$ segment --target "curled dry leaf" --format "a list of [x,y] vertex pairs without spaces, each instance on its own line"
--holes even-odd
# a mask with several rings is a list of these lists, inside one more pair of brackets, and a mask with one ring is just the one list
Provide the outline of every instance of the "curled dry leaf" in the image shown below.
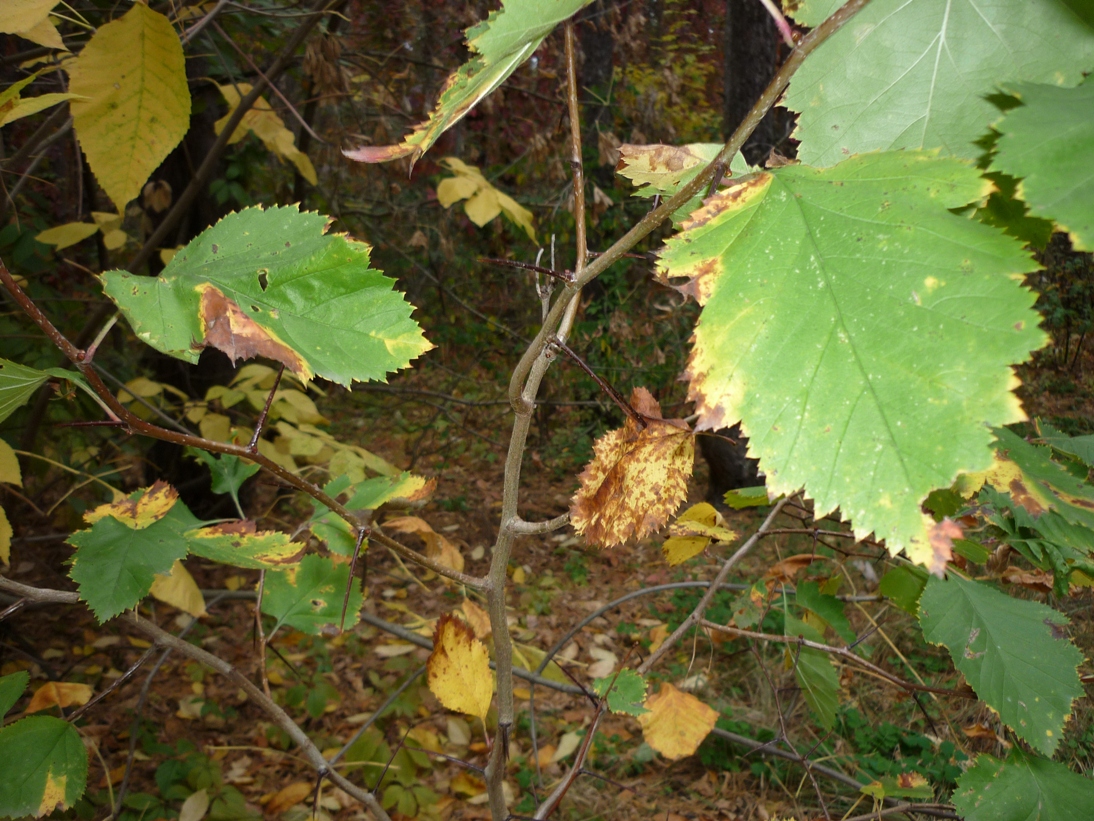
[[1047,571],[1041,570],[1028,571],[1014,566],[1008,566],[1002,573],[1002,581],[1006,584],[1016,584],[1034,592],[1049,594],[1053,591],[1053,575]]
[[461,620],[447,613],[439,619],[433,639],[434,649],[427,662],[427,678],[429,688],[446,709],[485,719],[491,705],[494,679],[489,666],[489,657],[485,645],[475,637],[471,628]]
[[630,403],[647,422],[644,428],[629,418],[621,429],[610,431],[594,443],[594,457],[579,477],[581,486],[574,498],[571,509],[571,521],[576,531],[592,543],[602,547],[621,545],[630,538],[641,539],[663,526],[684,499],[694,460],[694,436],[683,420],[662,420],[659,404],[645,388],[635,388]]
[[783,584],[792,582],[800,571],[811,565],[814,561],[825,558],[812,553],[792,555],[770,567],[765,574],[764,578]]
[[715,725],[718,715],[716,711],[693,696],[680,690],[668,683],[663,683],[658,693],[649,697],[644,706],[650,711],[637,718],[643,729],[645,741],[655,750],[667,758],[674,760],[693,754]]
[[458,572],[463,572],[465,565],[465,561],[458,548],[442,535],[435,532],[431,526],[421,518],[412,516],[404,516],[386,520],[384,526],[400,533],[409,534],[416,534],[422,539],[426,546],[426,556]]

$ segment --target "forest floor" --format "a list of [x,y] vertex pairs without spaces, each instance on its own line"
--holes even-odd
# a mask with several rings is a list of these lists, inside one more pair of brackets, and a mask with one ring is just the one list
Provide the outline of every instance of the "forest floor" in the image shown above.
[[[92,750],[88,798],[71,817],[102,819],[125,781],[125,821],[175,819],[194,790],[206,788],[212,821],[265,817],[301,821],[311,809],[315,775],[278,730],[230,682],[183,658],[158,656],[87,716],[81,731]],[[385,711],[351,750],[348,777],[372,787],[401,743],[416,749],[395,756],[385,791],[398,817],[433,819],[488,818],[478,769],[488,754],[482,726],[448,714],[418,678],[391,704],[387,696],[423,666],[428,652],[364,622],[341,635],[324,637],[283,630],[272,638],[268,667],[274,696],[326,753],[340,749],[384,705]],[[771,739],[783,721],[794,746],[864,782],[895,760],[927,775],[939,788],[952,782],[964,757],[983,751],[1002,754],[1005,744],[989,711],[966,700],[909,698],[901,691],[841,667],[841,718],[832,733],[812,722],[782,651],[699,636],[665,658],[659,678],[689,689],[724,715],[724,728],[761,740]],[[509,417],[504,381],[475,366],[467,373],[426,366],[372,389],[333,392],[320,404],[335,436],[367,447],[395,464],[437,479],[435,496],[422,508],[387,515],[416,515],[459,548],[469,573],[485,573],[498,524]],[[800,767],[711,737],[696,755],[671,763],[645,746],[637,719],[613,715],[601,724],[587,768],[566,797],[559,818],[742,821],[824,818],[815,787]],[[608,551],[590,549],[569,529],[519,540],[510,566],[513,633],[531,666],[578,622],[623,595],[660,584],[710,578],[724,556],[712,551],[674,569],[663,562],[660,537]],[[29,668],[33,687],[48,680],[81,681],[100,691],[134,663],[148,643],[121,618],[100,626],[83,607],[40,607],[21,611],[0,624],[2,673]],[[587,698],[522,685],[510,770],[514,817],[527,814],[561,776],[595,711]],[[597,675],[637,663],[658,635],[688,612],[699,593],[686,589],[639,597],[604,613],[566,640],[557,658],[569,679],[586,685]],[[192,559],[187,566],[207,593],[208,615],[196,621],[162,604],[145,607],[146,614],[257,678],[251,592],[258,575]],[[545,520],[566,510],[591,442],[566,434],[585,425],[589,408],[560,405],[536,427],[527,453],[520,511],[526,519]],[[406,568],[393,554],[373,546],[367,553],[365,613],[430,636],[432,619],[465,607],[465,590]],[[881,602],[848,605],[847,619],[877,662],[906,678],[920,675],[937,687],[958,684],[944,651],[925,645],[910,616]],[[1044,365],[1024,370],[1024,400],[1031,414],[1066,420],[1073,434],[1091,432],[1094,360],[1088,353],[1072,372]],[[25,583],[70,590],[65,571],[71,550],[50,526],[17,526],[12,577]],[[251,490],[248,509],[269,511],[261,525],[292,529],[311,509],[268,484]],[[810,538],[788,534],[765,541],[732,578],[750,584],[783,557],[812,550]],[[878,549],[864,546],[840,563],[844,594],[875,592]],[[832,818],[868,813],[873,801],[820,774],[816,780]],[[1071,722],[1065,754],[1089,769],[1094,752],[1094,720],[1086,699]],[[1090,592],[1057,604],[1076,620],[1073,633],[1087,657],[1094,656],[1093,599]],[[319,815],[342,819],[364,817],[360,805],[327,783],[319,794]],[[759,513],[732,512],[728,524],[746,536],[756,526]],[[699,463],[690,490],[691,503],[706,497],[705,466]],[[737,594],[729,591],[710,615],[724,618]]]

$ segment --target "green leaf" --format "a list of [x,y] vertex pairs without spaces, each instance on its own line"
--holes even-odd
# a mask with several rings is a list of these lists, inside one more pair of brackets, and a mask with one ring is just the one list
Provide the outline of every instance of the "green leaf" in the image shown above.
[[487,20],[466,30],[468,49],[475,55],[447,79],[439,99],[428,120],[418,125],[399,145],[371,146],[343,152],[350,159],[371,163],[388,161],[407,156],[414,162],[431,147],[441,134],[461,119],[479,102],[499,86],[524,62],[529,58],[555,26],[572,16],[592,0],[555,0],[547,4],[540,0],[503,0],[501,8],[491,13]]
[[[148,593],[157,574],[169,574],[175,561],[184,558],[189,550],[186,532],[201,524],[181,501],[176,501],[164,515],[139,529],[135,529],[112,515],[105,515],[95,521],[91,528],[75,532],[68,537],[67,542],[77,548],[69,575],[79,586],[79,595],[91,608],[101,623],[134,606]],[[128,497],[131,501],[139,499],[143,493],[139,491]]]
[[0,818],[42,817],[58,808],[69,809],[85,791],[88,764],[86,751],[79,734],[69,722],[49,716],[31,716],[0,729],[0,761],[4,762],[3,776],[0,780]]
[[1073,700],[1084,694],[1076,669],[1084,657],[1065,635],[1066,616],[1040,603],[1012,598],[983,583],[966,580],[952,574],[946,581],[931,577],[920,600],[920,622],[926,641],[946,646],[955,665],[979,697],[992,708],[1017,735],[1048,756],[1058,747]]
[[995,127],[1001,134],[991,169],[1021,178],[1021,195],[1035,216],[1052,220],[1069,233],[1075,250],[1094,251],[1094,198],[1090,194],[1094,181],[1094,83],[1087,82],[1072,88],[1027,83],[1007,85],[1007,89],[1021,99],[1023,105],[1009,111]]
[[1089,467],[1094,466],[1094,435],[1088,435],[1072,437],[1066,435],[1044,422],[1037,422],[1041,434],[1040,439],[1055,450],[1074,457],[1082,461]]
[[919,600],[926,585],[929,574],[921,568],[913,566],[899,566],[888,571],[881,579],[879,585],[879,593],[893,601],[895,605],[912,615],[918,615],[918,606]]
[[[839,682],[837,672],[827,652],[791,644],[785,649],[794,665],[795,676],[806,702],[818,723],[825,729],[829,729],[834,725],[838,704]],[[813,627],[790,615],[785,616],[785,636],[800,637],[823,644],[823,637]]]
[[[661,144],[643,145],[623,144],[620,148],[620,160],[616,172],[631,181],[638,189],[634,195],[642,197],[671,197],[700,173],[709,163],[713,161],[724,147],[720,142],[674,146]],[[674,223],[679,226],[686,217],[702,204],[708,192],[703,188],[672,215]],[[727,182],[732,175],[739,176],[748,172],[749,167],[739,152],[733,159],[724,177]]]
[[166,17],[138,2],[122,17],[99,27],[80,53],[70,71],[70,92],[83,98],[70,101],[76,133],[92,171],[121,214],[129,201],[136,198],[150,175],[177,146],[190,127],[191,102],[182,47],[177,34]]
[[726,505],[733,509],[738,510],[750,507],[769,506],[773,501],[769,498],[766,486],[757,486],[727,491],[723,498]]
[[257,531],[254,521],[243,520],[214,525],[187,531],[185,535],[190,552],[211,560],[241,568],[260,569],[278,568],[293,563],[305,546],[291,540],[288,534],[275,531]]
[[107,295],[116,302],[140,338],[164,353],[195,363],[203,347],[214,346],[236,360],[261,355],[282,363],[304,380],[317,375],[347,386],[354,380],[383,379],[432,347],[410,315],[412,308],[392,286],[395,282],[369,266],[370,247],[344,235],[326,234],[327,217],[313,212],[300,213],[297,207],[250,208],[227,216],[179,251],[157,279],[112,270],[102,276]]
[[47,380],[49,375],[42,371],[24,366],[0,357],[0,422],[6,419],[17,409],[28,401],[38,388]]
[[[340,624],[345,591],[350,581],[348,564],[335,564],[329,559],[314,555],[307,555],[295,566],[267,573],[262,604],[262,612],[277,619],[270,635],[284,624],[310,634],[319,634],[324,626]],[[358,580],[354,578],[346,616],[346,627],[356,624],[363,600]]]
[[[324,491],[335,498],[347,492],[351,494],[345,505],[350,511],[372,511],[395,499],[417,501],[428,496],[432,491],[435,483],[420,476],[407,472],[394,476],[376,476],[353,485],[348,476],[343,475],[333,480],[324,487]],[[309,527],[314,536],[327,544],[329,550],[342,555],[351,556],[356,546],[356,534],[345,520],[318,502],[313,502],[314,511]]]
[[223,494],[230,494],[233,498],[238,500],[238,492],[243,483],[261,469],[260,465],[253,462],[245,462],[238,457],[227,454],[216,455],[198,448],[188,447],[185,452],[194,459],[203,463],[209,469],[211,476],[211,489],[214,493]]
[[29,680],[29,673],[25,671],[19,671],[0,678],[0,721],[5,716],[27,687]]
[[[899,148],[940,148],[943,153],[974,160],[980,151],[973,143],[999,115],[987,97],[998,85],[1017,80],[1075,85],[1094,61],[1094,35],[1073,11],[1057,1],[980,3],[973,0],[873,0],[810,56],[793,78],[785,98],[786,106],[800,113],[795,136],[801,140],[797,157],[809,165],[831,166],[853,154]],[[839,2],[809,2],[803,18],[816,25]]]
[[651,711],[643,706],[646,698],[647,682],[641,675],[631,669],[623,669],[616,675],[595,679],[593,683],[593,690],[602,698],[606,697],[609,710],[614,713],[621,713],[633,716],[638,716]]
[[823,594],[820,590],[820,585],[815,581],[805,581],[798,583],[796,590],[796,600],[799,605],[813,612],[834,629],[837,634],[848,644],[853,643],[857,638],[856,632],[852,629],[844,611],[844,603],[834,596]]
[[1010,367],[1046,341],[1020,276],[1035,265],[1017,241],[988,226],[952,214],[947,210],[984,196],[984,181],[966,163],[921,152],[891,152],[854,158],[826,171],[792,165],[752,175],[708,201],[667,244],[659,265],[666,277],[690,277],[681,289],[704,305],[686,375],[703,430],[730,426],[740,418],[752,457],[758,457],[771,495],[793,492],[804,486],[822,516],[839,507],[860,538],[874,532],[894,553],[905,547],[915,562],[935,562],[921,502],[933,488],[948,487],[959,472],[985,469],[991,461],[989,424],[1023,419]]
[[1000,173],[986,173],[985,177],[993,182],[996,188],[981,207],[976,210],[976,217],[987,224],[998,227],[1034,248],[1045,249],[1055,227],[1051,221],[1035,217],[1030,215],[1028,205],[1019,197],[1017,180],[1008,175]]
[[1029,755],[1016,748],[1006,763],[982,753],[973,765],[959,777],[952,801],[961,817],[968,821],[1086,821],[1094,816],[1094,781],[1076,774],[1063,765],[1044,758]]

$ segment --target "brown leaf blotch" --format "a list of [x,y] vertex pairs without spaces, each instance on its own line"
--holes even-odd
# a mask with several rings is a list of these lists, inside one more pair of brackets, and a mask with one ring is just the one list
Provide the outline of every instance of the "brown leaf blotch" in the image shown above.
[[282,363],[295,374],[306,380],[311,377],[312,371],[302,357],[293,349],[282,342],[268,329],[261,326],[242,310],[239,305],[210,283],[205,283],[197,287],[200,293],[199,316],[204,333],[204,345],[211,345],[228,355],[233,361],[261,356]]

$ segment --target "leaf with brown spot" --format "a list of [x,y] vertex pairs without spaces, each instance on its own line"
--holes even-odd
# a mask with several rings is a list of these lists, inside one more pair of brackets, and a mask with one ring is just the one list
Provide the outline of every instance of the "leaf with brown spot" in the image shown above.
[[227,297],[215,286],[209,283],[202,283],[196,287],[200,297],[199,312],[202,334],[206,344],[224,352],[234,363],[239,360],[262,356],[281,363],[303,380],[308,380],[313,375],[304,359],[295,351],[279,340],[272,332],[260,325],[241,309],[237,303]]
[[691,694],[683,692],[665,681],[657,694],[647,697],[644,706],[650,711],[639,716],[638,720],[642,727],[645,741],[655,750],[670,760],[676,760],[693,754],[713,728],[718,717],[718,713]]
[[645,428],[629,417],[622,428],[610,431],[594,443],[594,457],[579,477],[581,486],[571,504],[571,519],[574,529],[591,543],[601,547],[620,545],[632,538],[641,539],[661,528],[685,498],[694,460],[694,436],[683,420],[662,420],[658,403],[645,388],[635,388],[630,404],[646,419]]
[[[644,145],[624,144],[618,147],[619,159],[616,168],[616,173],[628,179],[637,187],[636,196],[669,198],[674,195],[715,159],[725,145],[720,143],[677,145],[657,144]],[[706,191],[706,186],[673,214],[674,223],[678,226],[685,218],[702,204]],[[739,152],[733,159],[723,178],[727,182],[732,178],[748,173],[749,167]]]
[[446,709],[479,717],[484,722],[492,701],[494,678],[489,666],[489,656],[485,645],[476,638],[471,628],[463,621],[446,613],[438,621],[433,638],[434,649],[427,662],[427,678],[429,689]]
[[178,500],[178,491],[162,480],[158,480],[150,487],[145,489],[139,496],[135,494],[112,503],[102,505],[85,514],[85,521],[89,524],[93,524],[108,516],[113,518],[134,530],[142,530],[166,516]]
[[316,375],[347,386],[353,381],[383,379],[431,348],[401,294],[393,290],[394,281],[370,267],[370,246],[343,235],[327,234],[328,217],[289,206],[247,209],[228,215],[177,252],[157,279],[114,270],[101,275],[105,291],[129,321],[138,337],[161,352],[195,363],[204,347],[218,347],[234,358],[262,355],[283,363],[303,379]]

